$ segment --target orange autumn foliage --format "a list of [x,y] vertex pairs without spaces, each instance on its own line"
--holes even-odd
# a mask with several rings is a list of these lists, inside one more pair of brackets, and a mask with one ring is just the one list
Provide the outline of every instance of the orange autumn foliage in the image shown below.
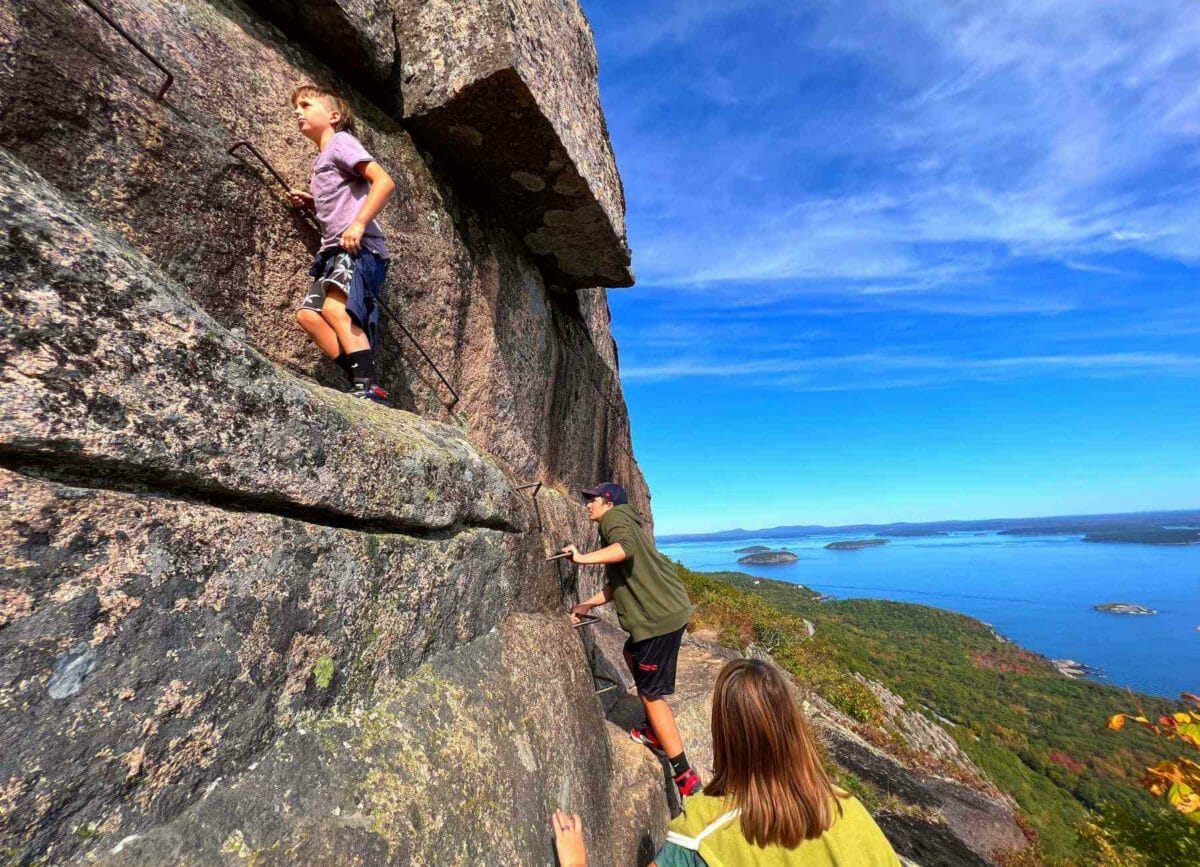
[[[1200,823],[1200,762],[1190,757],[1181,757],[1173,761],[1163,761],[1149,768],[1139,783],[1156,797],[1164,798],[1175,810]],[[1106,726],[1113,730],[1121,730],[1129,719],[1158,737],[1181,742],[1196,750],[1200,759],[1200,696],[1184,692],[1181,697],[1196,709],[1161,716],[1155,721],[1149,720],[1139,706],[1137,715],[1117,714],[1110,718]]]

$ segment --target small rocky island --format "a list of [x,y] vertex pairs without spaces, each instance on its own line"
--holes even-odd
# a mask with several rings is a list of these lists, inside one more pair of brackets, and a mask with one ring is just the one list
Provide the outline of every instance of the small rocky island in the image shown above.
[[765,549],[739,558],[737,562],[746,565],[778,565],[794,563],[799,559],[797,555],[786,550],[776,551]]
[[855,550],[863,548],[875,547],[889,544],[890,539],[882,538],[875,538],[871,539],[851,540],[838,541],[830,543],[824,546],[827,550]]
[[1148,607],[1129,603],[1111,602],[1101,604],[1094,606],[1094,609],[1101,612],[1113,614],[1136,615],[1152,615],[1160,613],[1156,610]]
[[771,550],[768,546],[758,545],[751,546],[735,549],[733,553],[746,554],[767,552]]

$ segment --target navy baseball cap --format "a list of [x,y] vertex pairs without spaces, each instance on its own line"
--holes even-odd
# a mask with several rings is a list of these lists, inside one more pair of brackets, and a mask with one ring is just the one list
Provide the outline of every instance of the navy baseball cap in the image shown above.
[[580,492],[587,499],[595,497],[600,497],[615,505],[628,504],[628,498],[626,490],[620,485],[612,482],[605,482],[597,485],[592,489],[585,489]]

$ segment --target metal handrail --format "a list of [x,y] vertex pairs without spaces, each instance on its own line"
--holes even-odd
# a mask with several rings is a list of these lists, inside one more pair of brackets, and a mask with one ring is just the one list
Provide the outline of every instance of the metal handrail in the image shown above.
[[156,99],[161,101],[174,81],[174,75],[135,38],[104,10],[91,0],[81,0],[81,2],[95,13],[165,75],[166,79],[157,94]]
[[459,403],[460,397],[458,393],[442,373],[436,364],[415,337],[404,325],[381,298],[376,298],[381,308],[412,343],[452,396],[452,400],[447,405],[447,410]]
[[[409,340],[453,397],[447,406],[449,410],[461,400],[459,394],[416,338],[381,298],[375,298],[381,308],[391,320]],[[240,148],[247,148],[273,176],[284,190],[290,193],[292,188],[285,178],[280,174],[266,157],[249,141],[240,140],[233,143],[226,151],[232,156]]]
[[619,682],[613,680],[605,676],[597,674],[593,671],[593,680],[609,683],[610,686],[598,690],[594,690],[593,695],[597,696],[619,688],[622,686]]
[[525,490],[533,487],[533,492],[531,495],[531,499],[537,498],[536,497],[543,485],[542,481],[537,481],[537,482],[516,486],[515,490]]
[[[543,531],[543,526],[540,511],[537,500],[537,495],[540,491],[543,485],[542,481],[537,481],[532,483],[516,486],[515,490],[524,490],[533,489],[530,498],[537,522],[537,527],[539,532]],[[555,556],[547,559],[547,561],[559,558]]]
[[236,151],[240,148],[245,148],[251,152],[259,161],[274,177],[285,190],[290,193],[292,189],[291,185],[285,179],[274,167],[266,157],[258,150],[254,144],[246,140],[238,140],[227,149],[227,153],[236,156]]

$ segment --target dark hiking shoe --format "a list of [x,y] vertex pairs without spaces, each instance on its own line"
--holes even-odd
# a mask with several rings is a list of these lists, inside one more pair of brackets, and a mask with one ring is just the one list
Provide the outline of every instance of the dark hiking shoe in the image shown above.
[[643,744],[658,752],[664,752],[661,744],[651,728],[647,723],[629,730],[630,737],[634,741]]
[[350,393],[352,397],[370,400],[381,405],[390,406],[390,399],[387,391],[375,384],[363,383],[356,383],[354,388]]
[[674,778],[681,800],[683,799],[702,792],[703,788],[701,780],[697,772],[690,767]]

